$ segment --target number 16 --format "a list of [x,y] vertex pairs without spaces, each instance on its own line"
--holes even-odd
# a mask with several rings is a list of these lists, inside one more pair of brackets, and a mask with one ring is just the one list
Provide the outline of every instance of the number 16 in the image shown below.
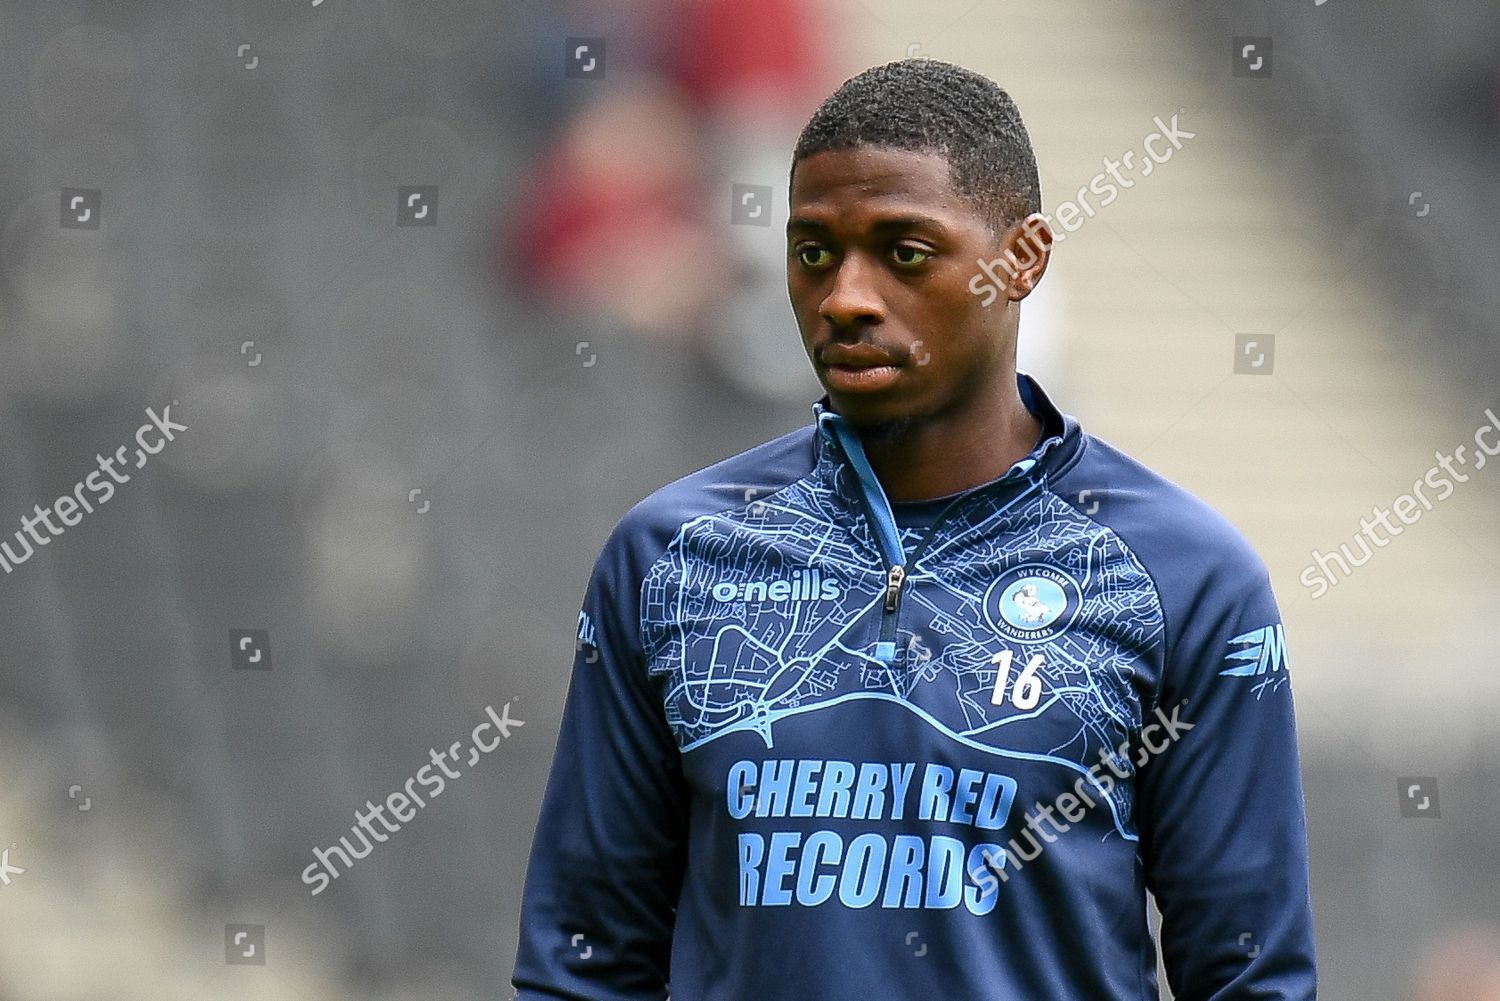
[[[1039,653],[1033,656],[1017,678],[1012,694],[1012,704],[1019,710],[1029,710],[1035,708],[1040,702],[1042,691],[1041,680],[1037,673],[1044,662],[1044,656]],[[992,694],[991,703],[998,706],[1004,704],[1012,667],[1013,651],[1006,649],[994,655],[990,661],[998,667],[997,680]]]

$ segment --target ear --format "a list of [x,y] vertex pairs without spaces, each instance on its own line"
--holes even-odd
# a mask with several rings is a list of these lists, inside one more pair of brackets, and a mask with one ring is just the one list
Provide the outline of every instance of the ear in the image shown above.
[[1000,243],[1005,270],[1009,279],[1003,290],[1007,300],[1017,302],[1029,295],[1041,279],[1047,267],[1055,237],[1046,218],[1039,213],[1032,213],[1009,228],[1003,236]]

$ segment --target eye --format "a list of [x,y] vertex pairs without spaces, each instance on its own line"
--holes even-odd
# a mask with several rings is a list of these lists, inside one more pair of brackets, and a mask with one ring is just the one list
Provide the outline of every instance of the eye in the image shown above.
[[892,255],[896,263],[904,267],[913,267],[925,263],[932,254],[924,248],[911,244],[902,243],[895,245],[892,249]]
[[827,249],[811,243],[806,243],[798,246],[793,249],[794,256],[802,266],[811,269],[817,269],[825,267],[832,262],[832,254]]

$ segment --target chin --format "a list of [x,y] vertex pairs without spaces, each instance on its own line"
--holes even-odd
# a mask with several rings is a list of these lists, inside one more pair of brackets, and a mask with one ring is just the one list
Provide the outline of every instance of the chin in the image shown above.
[[850,427],[856,430],[864,437],[880,441],[896,441],[906,436],[918,422],[919,416],[909,404],[892,401],[878,401],[862,395],[851,400],[834,397],[829,395],[836,409]]

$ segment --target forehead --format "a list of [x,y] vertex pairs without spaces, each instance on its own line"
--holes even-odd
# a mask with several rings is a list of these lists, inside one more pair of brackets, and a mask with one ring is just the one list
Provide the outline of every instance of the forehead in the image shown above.
[[921,206],[932,212],[972,212],[953,187],[949,162],[944,154],[864,146],[822,151],[796,162],[789,199],[794,213],[837,205],[840,211],[849,211],[860,204],[874,209],[883,203]]

